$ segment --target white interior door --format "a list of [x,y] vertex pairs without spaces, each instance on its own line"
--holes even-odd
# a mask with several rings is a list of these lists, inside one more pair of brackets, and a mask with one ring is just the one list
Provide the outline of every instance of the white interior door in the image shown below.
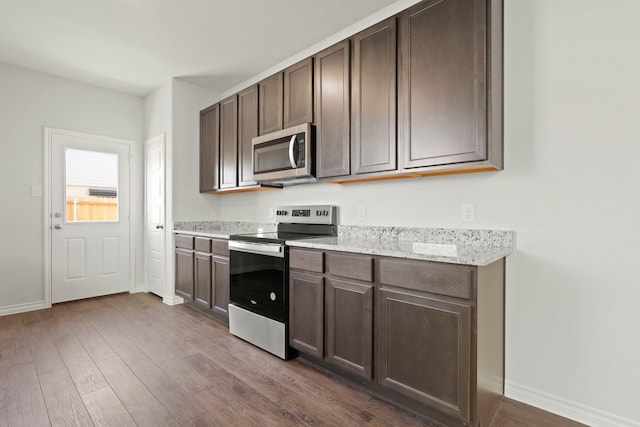
[[130,291],[130,175],[129,160],[131,145],[115,139],[62,131],[50,134],[50,158],[51,298],[53,303],[121,292]]
[[164,297],[165,257],[164,251],[165,243],[164,215],[165,207],[165,143],[164,134],[147,141],[145,149],[145,231],[146,246],[145,255],[148,290],[156,295]]

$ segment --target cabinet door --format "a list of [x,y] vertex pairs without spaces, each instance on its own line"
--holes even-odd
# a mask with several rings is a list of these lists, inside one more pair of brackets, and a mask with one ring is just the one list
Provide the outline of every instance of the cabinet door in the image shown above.
[[219,104],[215,105],[200,112],[200,151],[199,155],[200,167],[200,193],[214,191],[219,188],[219,171],[218,167],[219,149]]
[[175,276],[175,293],[187,300],[193,301],[194,295],[194,253],[192,250],[188,250],[177,248],[175,250]]
[[357,174],[395,170],[397,168],[396,155],[397,142],[396,137],[396,18],[393,17],[357,34],[353,38],[352,104],[352,120],[351,124],[353,172]]
[[260,135],[283,129],[283,73],[278,73],[265,79],[259,83],[259,131]]
[[332,363],[353,373],[368,379],[372,379],[373,359],[373,286],[331,279],[327,279],[325,289],[325,304],[327,324],[327,346],[326,357]]
[[290,272],[290,303],[289,326],[290,346],[302,352],[321,358],[324,354],[324,335],[323,331],[324,323],[324,288],[323,277],[295,272]]
[[228,318],[229,290],[229,285],[230,281],[229,276],[229,258],[215,257],[212,258],[212,266],[213,282],[212,286],[213,294],[213,299],[212,308],[213,312]]
[[287,68],[284,72],[284,128],[291,127],[300,124],[313,122],[313,58],[310,57],[302,61]]
[[392,290],[381,288],[379,292],[378,320],[379,336],[379,382],[383,385],[427,405],[467,421],[470,415],[471,307],[467,304],[455,303],[413,293]]
[[211,255],[207,253],[195,252],[194,256],[195,268],[195,276],[194,283],[195,287],[194,292],[194,301],[198,304],[211,309],[212,275],[212,268]]
[[237,156],[238,136],[237,130],[238,122],[238,113],[237,96],[234,95],[220,102],[220,189],[237,187],[237,164],[238,160]]
[[350,62],[349,40],[345,40],[315,55],[315,84],[314,88],[315,100],[316,146],[316,169],[318,178],[325,178],[342,176],[350,174],[350,110],[349,76]]
[[255,85],[240,92],[238,96],[238,106],[239,110],[238,119],[238,145],[239,149],[238,162],[239,186],[247,186],[257,184],[253,179],[253,160],[252,139],[258,135],[258,86]]
[[423,2],[401,13],[399,20],[399,143],[404,147],[403,168],[411,168],[482,160],[486,159],[486,105],[485,84],[486,80],[485,59],[485,0],[442,0]]

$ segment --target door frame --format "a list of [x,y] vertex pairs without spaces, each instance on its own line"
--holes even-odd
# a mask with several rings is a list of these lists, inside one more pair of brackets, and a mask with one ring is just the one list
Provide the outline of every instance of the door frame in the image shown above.
[[44,163],[43,186],[43,210],[44,258],[44,297],[45,308],[51,308],[52,282],[52,252],[51,244],[52,240],[51,195],[51,181],[52,161],[51,148],[53,135],[63,135],[71,137],[88,138],[110,143],[115,143],[128,146],[129,187],[130,187],[128,220],[129,228],[129,292],[135,292],[135,273],[136,269],[135,258],[135,238],[136,232],[132,214],[134,210],[134,186],[133,155],[134,141],[130,140],[88,133],[44,126],[43,130],[44,136]]

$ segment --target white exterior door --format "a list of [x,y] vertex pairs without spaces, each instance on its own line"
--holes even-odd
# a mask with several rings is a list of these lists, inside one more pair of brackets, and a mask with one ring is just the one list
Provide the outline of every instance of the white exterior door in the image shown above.
[[145,149],[145,192],[146,196],[145,203],[145,236],[146,242],[145,249],[146,272],[148,291],[164,298],[165,270],[165,231],[164,227],[165,209],[165,142],[164,134],[147,141]]
[[49,130],[50,154],[50,174],[51,276],[51,299],[54,303],[121,292],[130,291],[130,175],[129,158],[132,146],[128,141],[64,131]]

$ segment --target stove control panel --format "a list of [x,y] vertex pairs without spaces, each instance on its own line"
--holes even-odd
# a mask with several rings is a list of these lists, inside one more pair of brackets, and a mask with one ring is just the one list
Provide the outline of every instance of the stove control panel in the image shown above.
[[276,222],[281,223],[323,224],[333,225],[337,224],[337,206],[331,205],[318,205],[308,206],[281,206],[276,208]]

